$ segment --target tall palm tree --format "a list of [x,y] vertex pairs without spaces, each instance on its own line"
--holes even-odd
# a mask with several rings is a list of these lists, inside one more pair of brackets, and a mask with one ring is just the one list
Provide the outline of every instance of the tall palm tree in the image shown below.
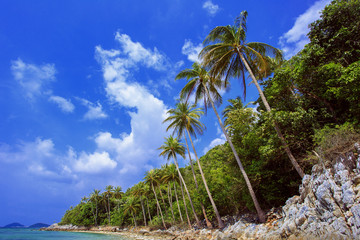
[[[104,197],[106,198],[105,201],[105,206],[108,218],[108,223],[110,226],[111,222],[111,214],[110,203],[110,199],[112,196],[114,188],[112,185],[108,185],[108,187],[107,185],[105,189],[106,191],[104,193]],[[107,204],[106,202],[107,199]]]
[[193,205],[193,203],[190,195],[185,182],[180,171],[178,164],[176,155],[178,154],[183,157],[185,158],[185,150],[183,145],[179,142],[177,138],[171,136],[167,138],[165,138],[164,144],[160,147],[158,148],[162,150],[162,151],[159,156],[163,156],[169,161],[170,158],[174,158],[173,159],[181,181],[184,186],[186,192],[188,196],[191,207],[198,227],[201,227],[200,222],[197,215]]
[[143,189],[143,196],[145,197],[147,205],[148,214],[150,222],[151,224],[152,219],[149,206],[148,199],[149,197],[152,193],[150,189],[149,185],[144,182],[144,183],[141,188]]
[[145,191],[144,186],[145,185],[144,182],[139,182],[139,183],[135,185],[133,191],[132,190],[133,195],[140,198],[140,201],[142,209],[144,222],[145,226],[147,226],[146,215],[144,206],[142,196],[143,196]]
[[[192,136],[196,137],[196,133],[203,134],[204,125],[199,120],[203,112],[200,108],[195,108],[196,105],[190,105],[186,102],[180,102],[176,104],[176,109],[171,109],[167,112],[170,116],[163,121],[166,122],[171,122],[166,130],[173,128],[179,137],[184,136],[188,153],[189,153],[190,164],[192,169],[193,175],[195,181],[196,189],[198,189],[198,185],[196,179],[191,158],[190,151],[187,140],[187,136],[188,136],[194,152],[195,156],[205,188],[209,198],[218,221],[219,228],[223,228],[225,226],[222,221],[216,205],[212,197],[212,195],[208,187],[206,179],[204,174],[202,170],[201,164],[197,155],[197,153],[192,140]],[[208,227],[211,227],[211,223],[208,221],[203,204],[201,204],[202,208]]]
[[98,205],[100,190],[94,189],[90,196],[91,206],[92,214],[93,212],[94,222],[95,226],[97,226],[98,209]]
[[121,208],[120,207],[119,205],[120,203],[120,199],[121,199],[123,195],[122,188],[119,186],[118,186],[114,188],[113,193],[114,196],[116,200],[117,204],[117,209]]
[[171,185],[170,185],[172,180],[171,177],[168,177],[170,173],[170,175],[171,175],[168,164],[167,166],[166,164],[163,170],[162,168],[163,172],[162,179],[161,178],[162,183],[167,184],[168,187],[167,188],[168,201],[170,206],[171,213],[172,215],[173,221],[175,224],[175,217],[173,209],[172,200],[172,194]]
[[[247,25],[246,27],[247,12],[243,11],[238,18],[236,18],[234,26],[219,26],[214,28],[205,39],[204,44],[205,46],[199,55],[203,62],[204,66],[210,67],[210,74],[213,76],[223,77],[226,85],[230,77],[242,78],[242,81],[244,89],[244,98],[246,95],[245,72],[248,72],[259,93],[263,103],[267,111],[271,112],[270,106],[255,76],[256,74],[260,79],[269,75],[270,67],[274,62],[268,60],[271,56],[276,63],[282,62],[282,54],[280,50],[264,43],[256,42],[246,42],[246,37]],[[305,174],[296,160],[287,144],[285,139],[276,121],[274,123],[274,127],[291,162],[302,179]]]
[[176,167],[174,164],[170,164],[167,169],[167,173],[166,174],[163,178],[166,180],[164,181],[172,181],[173,183],[175,195],[177,203],[179,214],[181,221],[182,223],[183,221],[183,219],[179,203],[178,198],[178,196],[176,188],[176,183],[179,182],[179,177],[177,172]]
[[183,100],[184,98],[188,99],[192,94],[195,94],[195,103],[201,99],[205,100],[204,101],[204,106],[211,105],[217,117],[219,124],[234,155],[243,176],[247,185],[248,189],[254,203],[260,221],[265,223],[265,215],[259,204],[249,179],[246,173],[238,155],[232,142],[225,129],[221,119],[215,107],[214,101],[213,97],[217,97],[214,99],[220,102],[221,97],[217,89],[222,86],[219,78],[210,77],[209,73],[199,64],[195,62],[192,67],[194,68],[182,70],[176,77],[175,80],[186,78],[188,82],[181,91],[180,96]]
[[136,217],[135,215],[139,206],[137,202],[135,197],[133,196],[129,196],[126,200],[124,206],[124,215],[128,214],[127,213],[127,212],[131,212],[131,216],[132,215],[135,227],[137,227]]
[[155,169],[151,169],[150,171],[146,172],[146,174],[144,178],[145,179],[145,183],[150,184],[151,186],[156,200],[157,206],[160,212],[161,217],[164,228],[166,229],[166,224],[165,224],[162,212],[161,207],[158,200],[156,192],[154,187],[154,183],[158,182],[157,181],[156,173]]
[[156,182],[155,187],[157,187],[159,191],[161,199],[162,199],[163,204],[165,212],[166,217],[168,214],[164,198],[162,192],[162,188],[161,190],[162,184],[163,184],[162,179],[164,172],[163,166],[161,169],[155,169],[156,175],[155,174],[156,178]]

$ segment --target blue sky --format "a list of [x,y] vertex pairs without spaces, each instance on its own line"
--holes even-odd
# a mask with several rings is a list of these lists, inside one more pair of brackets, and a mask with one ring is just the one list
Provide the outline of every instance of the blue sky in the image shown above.
[[[0,206],[0,226],[16,221],[29,225],[36,222],[54,223],[59,221],[65,210],[79,202],[81,197],[89,195],[95,188],[103,190],[107,185],[121,186],[124,190],[141,180],[147,170],[165,164],[165,160],[159,157],[157,148],[163,143],[166,126],[162,124],[168,109],[173,108],[184,81],[174,81],[174,76],[180,71],[191,66],[196,60],[202,41],[214,26],[231,24],[243,9],[248,11],[248,41],[264,42],[282,49],[288,59],[307,43],[307,25],[319,17],[319,12],[329,0],[219,1],[160,0],[156,1],[140,0],[80,0],[76,1],[62,0],[49,1],[43,0],[14,0],[0,2],[0,187],[1,191]],[[196,141],[197,152],[201,155],[213,146],[225,142],[211,108],[202,120],[208,129]],[[231,89],[223,95],[224,100],[241,96],[242,90],[237,80],[233,80]],[[247,89],[247,101],[255,101],[259,95],[251,84]],[[182,159],[181,164],[185,165],[187,161]]]

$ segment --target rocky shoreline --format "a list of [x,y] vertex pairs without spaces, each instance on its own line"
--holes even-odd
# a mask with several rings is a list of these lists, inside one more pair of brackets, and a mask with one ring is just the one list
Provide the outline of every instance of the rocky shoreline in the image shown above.
[[140,228],[122,229],[115,227],[102,227],[90,228],[67,225],[61,226],[56,224],[41,230],[54,231],[87,231],[111,234],[117,234],[136,239],[169,239],[188,240],[193,239],[206,240],[253,239],[266,239],[270,240],[281,239],[360,239],[360,144],[356,143],[353,149],[344,154],[340,154],[337,158],[332,161],[320,159],[320,163],[313,166],[311,175],[305,175],[299,188],[300,194],[289,199],[284,206],[276,211],[272,210],[267,214],[268,218],[266,223],[262,224],[257,224],[242,218],[233,224],[227,226],[222,230],[211,229],[191,230],[183,230],[173,227],[167,230],[161,230],[151,231],[145,228]]

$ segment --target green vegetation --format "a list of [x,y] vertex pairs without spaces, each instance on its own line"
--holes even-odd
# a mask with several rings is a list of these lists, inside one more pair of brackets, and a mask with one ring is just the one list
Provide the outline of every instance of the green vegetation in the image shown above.
[[[297,193],[299,184],[304,173],[309,173],[313,164],[324,158],[331,160],[333,152],[345,152],[343,147],[359,140],[360,100],[360,0],[335,0],[325,8],[320,19],[310,26],[309,37],[311,41],[298,54],[287,61],[282,60],[280,51],[264,43],[246,43],[246,12],[242,13],[233,26],[215,27],[205,41],[205,47],[201,53],[203,63],[195,63],[191,68],[181,71],[175,78],[188,80],[180,94],[181,99],[174,109],[169,110],[169,116],[165,121],[176,136],[169,136],[160,148],[159,154],[176,163],[151,170],[145,174],[144,181],[136,184],[123,193],[119,187],[108,186],[102,194],[97,189],[87,198],[83,198],[80,204],[69,209],[62,219],[61,224],[89,225],[110,225],[119,226],[140,225],[167,228],[173,224],[190,225],[193,221],[200,227],[202,216],[208,227],[214,225],[222,228],[224,224],[219,216],[240,214],[246,211],[257,211],[259,221],[265,221],[263,210],[282,205],[287,198]],[[227,143],[214,147],[199,159],[192,140],[203,133],[205,127],[200,120],[203,110],[186,102],[191,94],[195,95],[196,103],[203,100],[205,108],[211,106],[217,115],[221,127],[227,139]],[[229,100],[221,118],[215,105],[222,103],[219,89],[228,87],[228,79],[233,78],[244,78],[244,72],[249,73],[260,94],[256,111],[243,104],[240,97]],[[195,154],[195,160],[189,154],[190,164],[183,168],[178,167],[177,159],[190,152],[190,144]],[[185,139],[186,148],[179,140]]]

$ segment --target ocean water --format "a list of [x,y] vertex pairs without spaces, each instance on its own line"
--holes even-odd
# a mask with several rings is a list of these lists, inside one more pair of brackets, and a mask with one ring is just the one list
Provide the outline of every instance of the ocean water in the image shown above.
[[12,229],[8,228],[4,229],[0,228],[0,239],[13,240],[125,240],[128,239],[122,236],[91,233],[87,233],[65,232],[43,231],[39,231],[35,229]]

